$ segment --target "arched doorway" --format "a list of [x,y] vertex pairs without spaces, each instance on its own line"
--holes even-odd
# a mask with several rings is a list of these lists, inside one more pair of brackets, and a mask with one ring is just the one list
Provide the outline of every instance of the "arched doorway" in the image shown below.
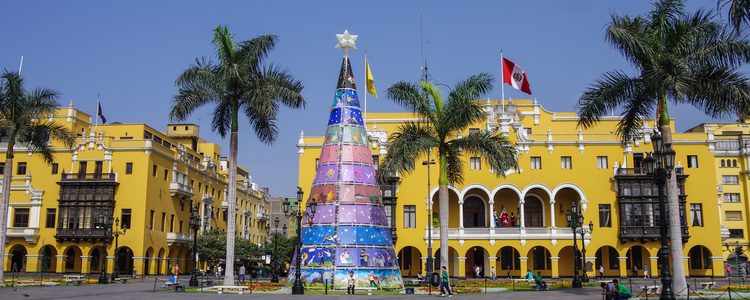
[[[459,272],[458,267],[458,253],[453,247],[449,247],[449,252],[448,250],[449,256],[448,260],[449,262],[448,269],[450,276],[458,276]],[[440,254],[440,248],[438,248],[435,253],[434,258],[435,265],[434,270],[439,273],[440,267],[440,263],[441,259]]]
[[[644,247],[640,246],[633,246],[627,251],[626,256],[626,263],[627,273],[635,276],[633,266],[637,267],[638,275],[643,276],[643,269],[644,265],[647,265],[650,260],[649,253]],[[652,270],[649,270],[653,276]]]
[[81,273],[82,259],[81,260],[82,253],[80,249],[76,246],[70,246],[65,250],[64,255],[65,255],[64,272],[71,273]]
[[164,274],[165,266],[164,260],[165,250],[162,248],[161,248],[158,254],[156,266],[156,273],[157,275],[161,275]]
[[53,246],[49,245],[45,245],[40,251],[39,255],[40,271],[46,273],[52,272],[56,272],[56,261],[57,251]]
[[[466,277],[476,277],[481,278],[487,276],[484,274],[489,274],[489,256],[487,251],[482,247],[476,246],[471,248],[466,252],[465,257],[466,257],[465,270]],[[479,267],[479,273],[477,276],[476,268]]]
[[520,276],[521,272],[520,267],[520,253],[514,248],[510,246],[503,246],[498,252],[496,256],[497,257],[496,264],[497,264],[496,268],[498,271],[498,276]]
[[712,257],[710,250],[706,246],[698,245],[691,248],[688,253],[689,259],[689,276],[702,276],[711,275],[712,263],[711,257]]
[[11,248],[10,255],[9,265],[7,268],[8,271],[13,272],[26,272],[26,259],[27,251],[25,247],[21,245],[16,245]]
[[559,271],[559,276],[573,276],[575,271],[576,266],[578,268],[579,276],[581,273],[581,253],[580,248],[577,252],[577,257],[575,254],[573,246],[565,246],[560,250],[558,255],[559,259],[558,261]]
[[153,249],[149,247],[144,258],[144,267],[143,274],[146,275],[150,275],[151,273],[151,267],[150,269],[151,264],[151,262],[150,264],[153,254]]
[[90,259],[90,268],[89,272],[92,273],[100,273],[102,270],[102,266],[104,265],[104,261],[106,258],[106,251],[103,251],[101,247],[96,247],[91,250]]
[[524,223],[525,227],[544,227],[544,211],[542,201],[538,198],[534,196],[526,196],[524,199]]
[[619,276],[619,254],[616,249],[610,246],[603,246],[596,250],[596,257],[594,269],[598,277],[601,265],[604,267],[604,276],[607,277],[615,276]]
[[541,271],[544,276],[551,276],[551,255],[549,251],[545,247],[537,246],[530,249],[527,255],[530,263],[528,265],[535,275],[537,271]]
[[118,259],[117,261],[120,274],[133,274],[133,252],[130,248],[126,247],[120,247],[118,253]]
[[412,277],[422,273],[422,259],[421,261],[422,254],[416,247],[408,246],[401,249],[398,254],[399,266],[403,277],[404,276]]
[[464,200],[463,207],[463,222],[464,228],[484,228],[488,227],[486,222],[487,216],[487,211],[484,200],[483,200],[477,196],[469,196]]

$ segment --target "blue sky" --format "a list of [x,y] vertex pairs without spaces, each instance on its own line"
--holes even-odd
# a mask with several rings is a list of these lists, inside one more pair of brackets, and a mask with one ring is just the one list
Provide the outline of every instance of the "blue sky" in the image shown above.
[[[651,8],[647,1],[589,1],[218,1],[16,1],[3,3],[0,19],[0,68],[17,69],[21,54],[25,57],[23,73],[27,80],[27,88],[46,87],[62,92],[61,104],[66,105],[71,101],[80,109],[94,113],[98,92],[109,122],[145,123],[162,130],[166,128],[171,99],[175,93],[174,78],[197,57],[212,55],[212,29],[219,24],[227,24],[239,41],[263,34],[277,34],[281,40],[267,61],[283,66],[305,85],[306,110],[284,110],[279,117],[280,133],[274,145],[264,145],[255,138],[246,122],[241,123],[239,157],[240,163],[250,168],[255,181],[270,188],[273,195],[288,196],[295,192],[297,168],[296,143],[301,130],[307,135],[322,135],[341,60],[341,50],[335,48],[335,34],[347,29],[360,37],[352,54],[353,68],[363,89],[364,55],[366,50],[380,92],[399,80],[417,81],[420,74],[420,53],[419,20],[423,15],[424,37],[428,42],[425,52],[433,80],[451,85],[472,74],[487,72],[500,77],[499,51],[522,67],[529,77],[534,97],[550,111],[573,111],[581,92],[602,73],[614,69],[630,70],[629,66],[602,38],[611,13],[643,14]],[[711,119],[689,107],[677,106],[670,109],[680,131]],[[193,114],[189,121],[201,124],[202,135],[228,149],[228,142],[211,133],[209,110],[204,109]],[[369,97],[368,111],[402,110],[387,99]],[[715,8],[716,1],[688,1],[688,8]],[[506,88],[506,97],[525,98],[524,94]],[[499,82],[488,97],[500,98]]]

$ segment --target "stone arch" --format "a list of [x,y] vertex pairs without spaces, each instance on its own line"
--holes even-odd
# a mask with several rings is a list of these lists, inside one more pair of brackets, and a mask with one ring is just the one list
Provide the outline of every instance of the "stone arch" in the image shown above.
[[58,256],[57,250],[54,246],[50,245],[45,245],[40,249],[39,254],[39,262],[40,266],[39,270],[44,273],[47,272],[56,272],[57,260],[57,254]]
[[576,185],[572,183],[563,183],[561,184],[560,184],[553,190],[551,194],[553,199],[554,199],[556,195],[560,190],[567,189],[571,189],[575,191],[578,195],[580,199],[582,211],[586,211],[587,209],[587,204],[588,202],[586,197],[585,194],[581,188]]
[[151,267],[152,263],[151,262],[153,254],[153,248],[149,247],[145,253],[145,255],[143,258],[144,263],[143,264],[143,275],[151,275],[152,273]]
[[28,254],[27,249],[22,245],[18,244],[11,247],[9,251],[9,259],[7,259],[7,263],[6,270],[9,272],[26,272],[26,262],[27,262],[26,258]]
[[[435,186],[430,192],[430,198],[432,199],[436,198],[436,196],[439,190],[439,186]],[[448,185],[449,192],[449,194],[451,190],[453,192],[458,196],[460,196],[462,192],[455,187],[451,185]]]
[[574,261],[576,262],[579,270],[579,275],[581,275],[581,271],[580,269],[581,263],[580,258],[582,257],[580,249],[577,249],[577,258],[574,254],[574,248],[572,245],[568,245],[561,248],[558,253],[559,261],[558,259],[559,273],[560,276],[573,276],[574,274],[576,265],[574,265]]
[[[499,223],[494,227],[502,227],[500,221],[503,209],[505,209],[508,216],[510,227],[517,227],[520,221],[521,192],[517,187],[510,185],[502,185],[493,190],[492,194],[493,204],[493,211],[490,212],[490,220]],[[515,224],[512,223],[513,219],[515,219]]]
[[610,277],[611,276],[619,276],[620,262],[619,260],[620,254],[614,247],[605,245],[596,250],[595,254],[595,258],[594,271],[598,276],[601,265],[604,267],[604,276]]
[[[456,189],[449,186],[448,197],[449,210],[448,221],[448,228],[458,228],[460,225],[459,207],[460,205],[460,192]],[[439,218],[440,214],[439,205],[439,196],[436,192],[432,194],[431,202],[432,206],[433,225],[433,229],[438,230],[439,228]]]
[[712,255],[709,249],[702,245],[696,245],[691,248],[688,252],[688,267],[690,276],[701,276],[705,275],[708,270],[712,269]]
[[527,194],[524,198],[524,227],[544,227],[546,223],[545,205],[544,200],[535,194]]
[[117,252],[117,258],[118,270],[120,274],[133,274],[134,263],[133,256],[133,250],[128,247],[122,245]]
[[546,192],[547,196],[551,199],[553,194],[551,190],[545,185],[541,184],[532,184],[523,189],[522,193],[521,191],[521,196],[524,196],[532,190],[535,189],[539,189],[545,192]]
[[551,276],[551,270],[552,266],[551,257],[551,252],[546,248],[542,246],[537,246],[530,248],[526,256],[528,260],[527,261],[528,268],[533,271],[535,275],[537,271],[541,271],[543,275],[547,276]]
[[511,246],[504,246],[499,249],[496,254],[497,259],[496,262],[496,268],[498,271],[498,276],[520,276],[522,273],[525,274],[525,270],[520,270],[520,255],[519,251],[515,248]]
[[638,271],[638,275],[643,275],[643,269],[642,271],[644,265],[650,265],[650,258],[651,254],[646,248],[640,245],[637,245],[630,247],[626,253],[626,269],[630,275],[634,270],[633,266],[636,266]]
[[[466,277],[475,277],[481,278],[486,277],[489,273],[490,264],[489,261],[489,252],[484,248],[480,246],[475,246],[468,249],[464,257],[466,258],[465,265],[465,271]],[[475,268],[476,266],[480,267],[478,276],[477,276]]]
[[81,273],[82,263],[82,250],[77,246],[73,245],[66,248],[63,253],[65,262],[64,263],[64,272],[69,273]]
[[159,275],[166,274],[165,270],[167,270],[167,264],[165,261],[165,250],[164,248],[160,248],[156,260],[156,274]]
[[476,194],[470,194],[465,196],[465,197],[461,202],[463,214],[462,228],[485,228],[489,227],[490,220],[489,215],[489,204],[487,200]]
[[483,185],[479,184],[472,184],[468,186],[467,186],[461,191],[460,196],[461,199],[465,198],[472,190],[480,190],[484,192],[486,196],[485,198],[490,198],[492,194],[492,193],[488,188]]
[[552,209],[551,213],[554,214],[554,223],[553,225],[559,228],[564,228],[569,226],[566,215],[569,210],[574,206],[579,207],[585,206],[584,200],[579,192],[574,188],[566,186],[559,186],[554,192],[554,197],[550,208]]
[[422,273],[423,268],[421,259],[422,255],[421,251],[417,248],[413,246],[405,246],[399,250],[398,255],[398,261],[402,276],[407,276],[412,277]]
[[[460,273],[458,268],[459,264],[458,262],[459,258],[457,250],[453,247],[449,247],[449,265],[448,267],[450,276],[456,276]],[[440,248],[437,248],[433,257],[434,257],[435,266],[434,269],[438,273],[440,269]]]
[[89,256],[90,267],[88,271],[91,273],[100,273],[102,270],[103,265],[104,267],[107,254],[106,249],[100,246],[92,247],[88,254]]

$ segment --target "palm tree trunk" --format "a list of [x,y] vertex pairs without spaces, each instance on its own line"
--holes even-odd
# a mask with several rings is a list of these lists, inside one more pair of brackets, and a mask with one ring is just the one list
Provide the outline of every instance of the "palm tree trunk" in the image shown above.
[[[449,201],[447,173],[446,156],[444,153],[440,153],[439,161],[440,165],[439,184],[439,195],[438,199],[439,203],[440,230],[440,266],[449,269],[449,253],[448,234],[449,212]],[[450,274],[453,270],[448,270]]]
[[[3,176],[2,185],[2,195],[0,201],[0,282],[4,282],[5,256],[5,250],[7,231],[7,221],[9,204],[11,180],[12,178],[13,150],[14,144],[11,139],[9,139]],[[21,266],[17,267],[21,269]]]
[[235,225],[236,193],[237,154],[238,148],[238,131],[237,117],[238,110],[235,108],[232,118],[232,127],[230,137],[230,155],[228,165],[229,170],[228,181],[228,187],[227,200],[228,204],[227,223],[227,237],[226,264],[224,280],[224,286],[233,286],[235,282],[234,279],[234,262],[235,258],[234,254],[235,246],[235,234],[236,230]]

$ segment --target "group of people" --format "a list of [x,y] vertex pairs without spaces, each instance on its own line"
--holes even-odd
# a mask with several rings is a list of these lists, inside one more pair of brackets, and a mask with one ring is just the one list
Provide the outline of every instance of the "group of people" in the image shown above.
[[498,218],[496,211],[493,216],[493,220],[495,227],[514,227],[518,226],[517,219],[516,215],[512,211],[509,216],[507,212],[504,208]]
[[610,282],[602,282],[601,285],[602,291],[602,295],[604,295],[605,300],[621,300],[628,299],[632,297],[632,293],[625,285],[620,283],[616,278]]

